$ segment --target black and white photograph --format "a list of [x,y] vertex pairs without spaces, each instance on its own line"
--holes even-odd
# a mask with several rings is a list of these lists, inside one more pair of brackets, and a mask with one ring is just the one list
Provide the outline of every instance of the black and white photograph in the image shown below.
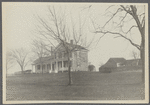
[[23,2],[2,2],[2,38],[3,64],[2,69],[3,77],[3,104],[13,104],[36,103],[149,103],[149,66],[148,27],[148,3],[103,3],[81,2],[83,3],[75,2]]

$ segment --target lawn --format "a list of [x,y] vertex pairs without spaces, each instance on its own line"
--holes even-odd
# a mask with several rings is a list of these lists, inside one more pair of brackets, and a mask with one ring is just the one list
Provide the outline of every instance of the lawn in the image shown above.
[[68,73],[47,74],[28,74],[15,76],[11,76],[7,77],[6,90],[6,100],[140,100],[144,99],[144,84],[141,83],[141,77],[142,73],[141,72],[137,72],[131,71],[133,72],[121,72],[109,73],[89,72],[73,72],[72,75],[73,84],[72,86],[68,86]]

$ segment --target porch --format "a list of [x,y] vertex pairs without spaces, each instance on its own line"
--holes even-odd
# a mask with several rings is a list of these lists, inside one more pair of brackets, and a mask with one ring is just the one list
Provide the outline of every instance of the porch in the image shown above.
[[[35,73],[43,73],[41,72],[46,73],[58,73],[59,71],[64,72],[64,71],[68,71],[68,61],[56,61],[52,62],[43,64],[39,64],[33,65],[32,66],[33,71],[35,71]],[[72,68],[72,60],[71,62],[71,70]]]

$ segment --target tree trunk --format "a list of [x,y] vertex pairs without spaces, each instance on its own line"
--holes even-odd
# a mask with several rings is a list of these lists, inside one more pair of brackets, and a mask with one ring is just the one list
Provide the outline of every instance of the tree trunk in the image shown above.
[[141,58],[142,70],[142,82],[145,83],[145,51],[144,47],[145,49],[144,45],[144,41],[142,45],[141,43],[141,49],[140,54]]
[[23,75],[24,68],[23,70],[23,66],[21,66],[21,69]]
[[42,75],[43,73],[43,63],[42,65]]
[[141,30],[141,49],[140,47],[141,52],[141,56],[142,68],[142,82],[145,83],[145,23]]
[[68,71],[69,81],[68,85],[72,85],[72,84],[71,71],[71,63],[70,58],[70,54],[68,52]]
[[43,62],[41,62],[41,64],[42,74],[43,76]]
[[142,69],[142,82],[145,83],[145,64],[144,61],[145,63],[144,57],[144,53],[145,52],[141,51],[142,54],[141,55]]
[[[132,14],[131,14],[135,20],[135,22],[136,22],[141,35],[141,39],[140,54],[142,66],[142,82],[145,83],[145,19],[143,25],[142,22],[141,24],[137,14],[137,8],[134,6],[132,5],[130,6],[132,10]],[[144,16],[143,19],[145,18]]]

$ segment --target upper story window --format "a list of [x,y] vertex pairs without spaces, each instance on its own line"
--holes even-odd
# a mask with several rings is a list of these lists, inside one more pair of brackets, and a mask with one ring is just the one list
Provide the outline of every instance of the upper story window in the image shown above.
[[55,60],[57,58],[57,54],[55,52],[54,57],[55,55]]
[[37,65],[37,70],[40,70],[40,65]]
[[[62,57],[67,57],[68,56],[66,52],[64,52],[64,56]],[[71,54],[70,52],[69,57],[72,57],[72,53]]]
[[59,52],[58,57],[58,58],[62,58],[62,52]]
[[67,57],[67,53],[65,51],[64,56],[65,57]]

